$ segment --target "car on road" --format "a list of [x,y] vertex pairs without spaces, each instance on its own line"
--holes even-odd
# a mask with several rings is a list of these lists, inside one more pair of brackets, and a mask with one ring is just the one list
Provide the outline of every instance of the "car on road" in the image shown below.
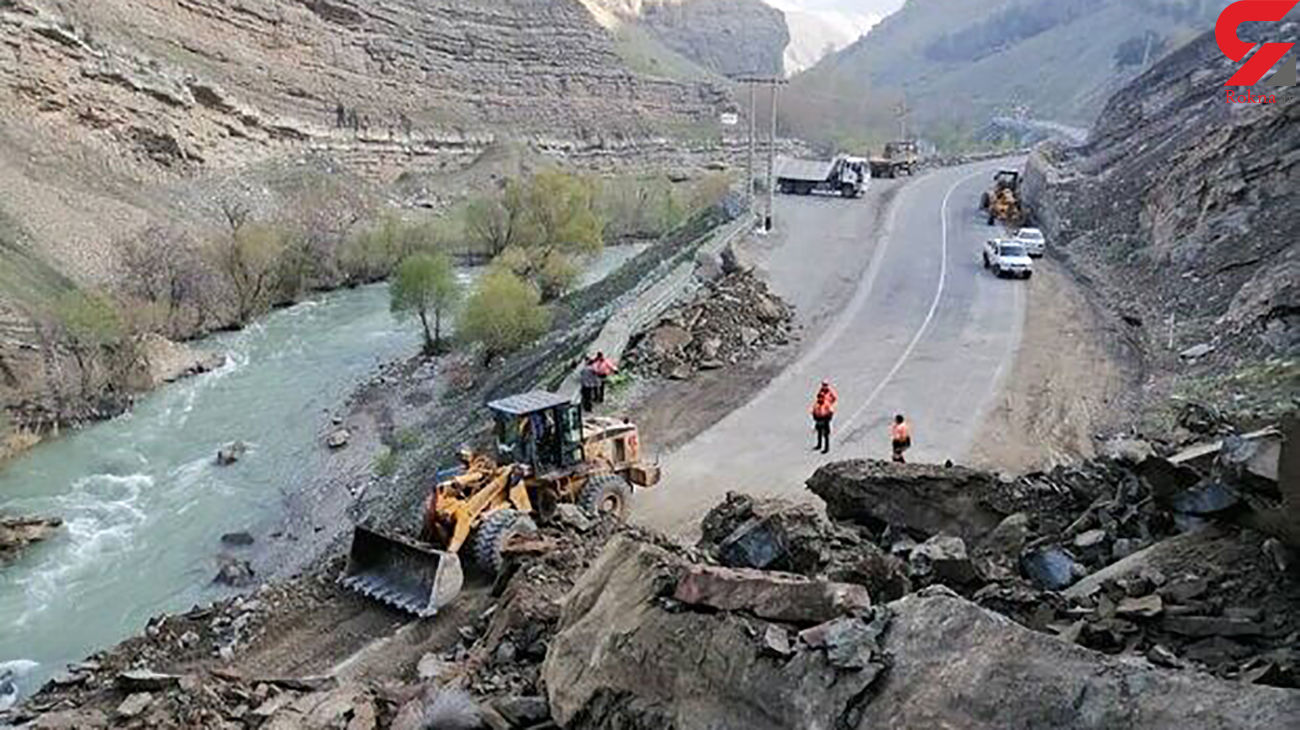
[[1008,277],[1029,279],[1032,275],[1033,266],[1032,261],[1024,245],[1016,240],[996,238],[986,241],[983,253],[983,262],[984,268],[992,270],[999,278]]
[[1044,256],[1046,243],[1044,235],[1040,229],[1031,227],[1024,227],[1017,232],[1013,240],[1023,245],[1029,256],[1035,258]]

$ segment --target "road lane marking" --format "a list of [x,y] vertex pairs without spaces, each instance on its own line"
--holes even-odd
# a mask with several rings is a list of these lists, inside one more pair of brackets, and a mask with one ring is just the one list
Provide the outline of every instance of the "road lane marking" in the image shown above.
[[938,310],[946,284],[948,260],[948,207],[951,198],[956,189],[970,180],[988,173],[984,169],[956,180],[945,195],[940,209],[941,225],[941,262],[939,279],[929,311],[909,344],[890,370],[871,393],[866,400],[849,418],[841,428],[841,432],[846,435],[841,443],[850,443],[858,437],[852,431],[853,425],[866,411],[902,368],[926,333]]

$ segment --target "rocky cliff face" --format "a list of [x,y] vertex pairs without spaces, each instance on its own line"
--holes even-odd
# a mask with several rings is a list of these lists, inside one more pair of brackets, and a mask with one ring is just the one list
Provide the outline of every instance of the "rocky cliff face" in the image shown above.
[[[1085,146],[1070,149],[1052,144],[1038,149],[1030,159],[1026,191],[1053,249],[1095,285],[1103,299],[1144,338],[1154,363],[1169,371],[1192,374],[1236,371],[1264,358],[1294,358],[1300,348],[1300,185],[1300,95],[1292,88],[1253,88],[1255,94],[1275,93],[1277,104],[1243,105],[1226,103],[1224,82],[1236,68],[1218,49],[1212,34],[1207,34],[1163,60],[1110,99]],[[1280,36],[1295,37],[1295,23]]]
[[643,29],[664,46],[707,70],[724,76],[741,75],[782,75],[784,71],[783,59],[790,37],[784,14],[760,0],[584,0],[596,14],[616,23],[629,23]]
[[[113,286],[121,272],[120,242],[161,221],[201,233],[219,222],[214,200],[233,186],[273,206],[283,203],[276,190],[295,183],[307,169],[349,188],[365,183],[383,188],[401,176],[455,174],[495,141],[521,140],[540,153],[592,160],[661,153],[670,133],[716,129],[717,113],[728,100],[726,89],[708,81],[684,81],[638,72],[627,63],[617,40],[579,0],[183,0],[161,3],[144,0],[0,0],[0,312],[0,404],[14,421],[58,422],[88,413],[89,393],[73,397],[58,384],[69,378],[101,393],[99,375],[82,379],[66,350],[51,347],[43,325],[57,296],[79,288]],[[31,287],[27,267],[41,270]]]

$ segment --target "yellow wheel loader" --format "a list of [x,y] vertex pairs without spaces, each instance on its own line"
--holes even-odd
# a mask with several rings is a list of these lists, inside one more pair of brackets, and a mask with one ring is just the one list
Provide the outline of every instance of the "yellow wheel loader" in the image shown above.
[[1029,221],[1029,210],[1020,199],[1019,194],[1020,173],[1013,170],[1000,170],[994,177],[994,185],[992,189],[981,194],[980,208],[987,214],[987,222],[990,226],[999,221],[1010,228],[1019,228]]
[[344,586],[418,616],[431,616],[457,596],[465,580],[459,556],[465,547],[480,570],[493,575],[502,567],[503,552],[513,538],[536,533],[534,518],[547,519],[560,503],[575,503],[594,516],[606,512],[621,519],[627,516],[633,487],[652,487],[660,481],[659,466],[643,462],[637,426],[625,420],[587,416],[567,398],[544,392],[532,392],[489,403],[494,419],[496,456],[461,449],[459,472],[436,483],[425,500],[422,533],[419,541],[356,526],[347,565],[340,581]]

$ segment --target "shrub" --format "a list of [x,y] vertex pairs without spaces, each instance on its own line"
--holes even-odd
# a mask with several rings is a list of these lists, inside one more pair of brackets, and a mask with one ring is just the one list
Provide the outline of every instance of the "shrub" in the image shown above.
[[512,352],[530,343],[547,331],[550,319],[549,311],[541,304],[541,295],[535,287],[504,268],[496,268],[481,278],[467,302],[459,320],[458,333],[465,341],[483,345],[485,361],[489,362],[497,356]]

